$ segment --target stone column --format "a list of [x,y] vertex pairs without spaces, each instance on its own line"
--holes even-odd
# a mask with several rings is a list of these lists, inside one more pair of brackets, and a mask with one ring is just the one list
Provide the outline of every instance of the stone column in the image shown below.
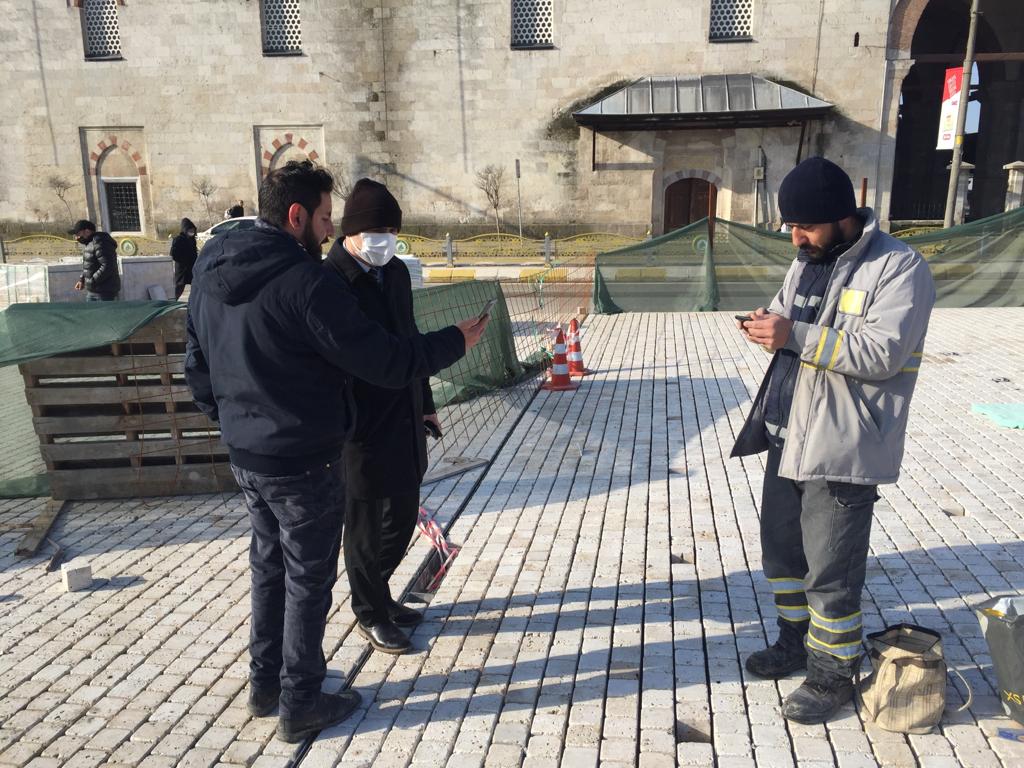
[[1016,161],[1003,166],[1003,169],[1008,172],[1008,183],[1005,201],[1005,211],[1013,210],[1024,206],[1024,161]]
[[888,230],[895,163],[896,135],[898,124],[899,106],[903,82],[914,63],[913,59],[897,58],[887,61],[887,75],[881,100],[882,111],[878,127],[879,133],[878,156],[876,166],[876,178],[872,180],[874,185],[873,204],[875,211],[885,230]]
[[[967,195],[972,173],[976,166],[967,162],[962,162],[960,166],[960,172],[957,182],[956,200],[953,219],[954,225],[963,224],[966,210]],[[952,170],[952,165],[947,165],[947,170]]]

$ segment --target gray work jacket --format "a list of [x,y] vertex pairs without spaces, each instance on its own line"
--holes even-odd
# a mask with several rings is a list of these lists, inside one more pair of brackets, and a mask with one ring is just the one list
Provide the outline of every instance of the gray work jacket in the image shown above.
[[[866,222],[860,239],[838,258],[815,323],[795,322],[786,347],[801,356],[778,475],[797,481],[824,480],[870,485],[897,482],[902,459],[909,408],[914,389],[935,294],[931,271],[921,255],[900,241],[879,230],[877,218],[869,208],[857,212]],[[755,454],[767,448],[763,410],[774,359],[731,454],[735,457]],[[804,263],[795,260],[768,310],[785,315],[797,300],[796,289]]]

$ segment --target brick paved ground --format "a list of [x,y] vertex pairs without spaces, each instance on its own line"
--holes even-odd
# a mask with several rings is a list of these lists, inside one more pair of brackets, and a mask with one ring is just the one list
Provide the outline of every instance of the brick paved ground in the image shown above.
[[[901,483],[885,488],[877,510],[865,603],[867,629],[906,619],[942,630],[948,656],[975,688],[971,711],[947,714],[944,727],[933,735],[904,737],[864,727],[852,707],[827,727],[788,726],[778,715],[780,697],[797,685],[746,679],[741,660],[775,632],[771,593],[759,570],[757,506],[763,462],[725,458],[769,357],[738,340],[727,315],[626,315],[588,320],[583,343],[589,366],[599,371],[574,393],[540,393],[488,471],[437,486],[427,504],[449,513],[466,503],[451,536],[465,547],[413,638],[417,653],[397,658],[370,653],[352,630],[342,577],[326,643],[334,687],[350,674],[367,704],[352,720],[321,735],[301,765],[516,765],[921,766],[1024,765],[1024,747],[996,737],[1001,715],[984,639],[969,608],[988,596],[1024,588],[1023,433],[998,428],[969,413],[970,403],[1024,400],[1024,355],[1013,329],[1024,317],[1024,309],[938,311],[925,356]],[[6,764],[285,765],[293,750],[271,738],[274,720],[249,721],[244,709],[247,524],[237,496],[75,504],[56,530],[60,543],[91,562],[98,582],[94,591],[64,595],[40,562],[13,560],[14,533],[0,533],[0,763]],[[38,501],[0,502],[0,522],[17,524],[39,509]],[[421,546],[402,567],[407,580],[425,551]],[[962,692],[950,685],[951,704],[959,705]]]
[[16,365],[0,368],[0,459],[0,481],[28,476],[44,472],[45,468],[38,450],[38,439],[33,431],[31,411],[25,400],[23,381]]

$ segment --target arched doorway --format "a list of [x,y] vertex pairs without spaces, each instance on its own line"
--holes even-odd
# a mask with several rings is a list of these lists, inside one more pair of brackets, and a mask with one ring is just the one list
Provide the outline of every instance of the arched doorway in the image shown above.
[[699,178],[688,177],[674,182],[666,188],[664,198],[664,229],[666,233],[686,226],[707,217],[715,217],[717,205],[717,187],[709,181]]
[[[970,0],[930,0],[924,7],[914,28],[909,54],[915,62],[903,82],[900,101],[889,219],[896,220],[942,220],[952,151],[936,149],[944,70],[962,65],[969,22]],[[1024,151],[1024,132],[1021,128],[1020,111],[1024,88],[1021,63],[998,58],[1003,52],[1024,50],[1024,25],[1018,24],[1019,0],[986,0],[978,23],[976,81],[973,85],[962,159],[975,165],[972,188],[968,196],[968,219],[976,219],[1003,211],[1007,178],[1003,166],[1020,158]],[[922,0],[907,0],[907,5],[920,9]],[[902,30],[903,46],[909,37],[909,30]]]

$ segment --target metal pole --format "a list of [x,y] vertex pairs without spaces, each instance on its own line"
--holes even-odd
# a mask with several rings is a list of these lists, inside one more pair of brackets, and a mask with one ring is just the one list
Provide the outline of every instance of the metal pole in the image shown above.
[[958,108],[956,130],[951,164],[944,219],[944,228],[952,227],[956,200],[958,181],[961,166],[963,137],[965,129],[967,110],[970,92],[970,85],[975,47],[977,20],[979,13],[979,6],[980,0],[972,0],[968,38],[963,66],[961,90]]
[[523,237],[522,214],[520,180],[520,163],[519,159],[515,159],[515,167],[517,187],[518,214],[519,232],[520,241]]

